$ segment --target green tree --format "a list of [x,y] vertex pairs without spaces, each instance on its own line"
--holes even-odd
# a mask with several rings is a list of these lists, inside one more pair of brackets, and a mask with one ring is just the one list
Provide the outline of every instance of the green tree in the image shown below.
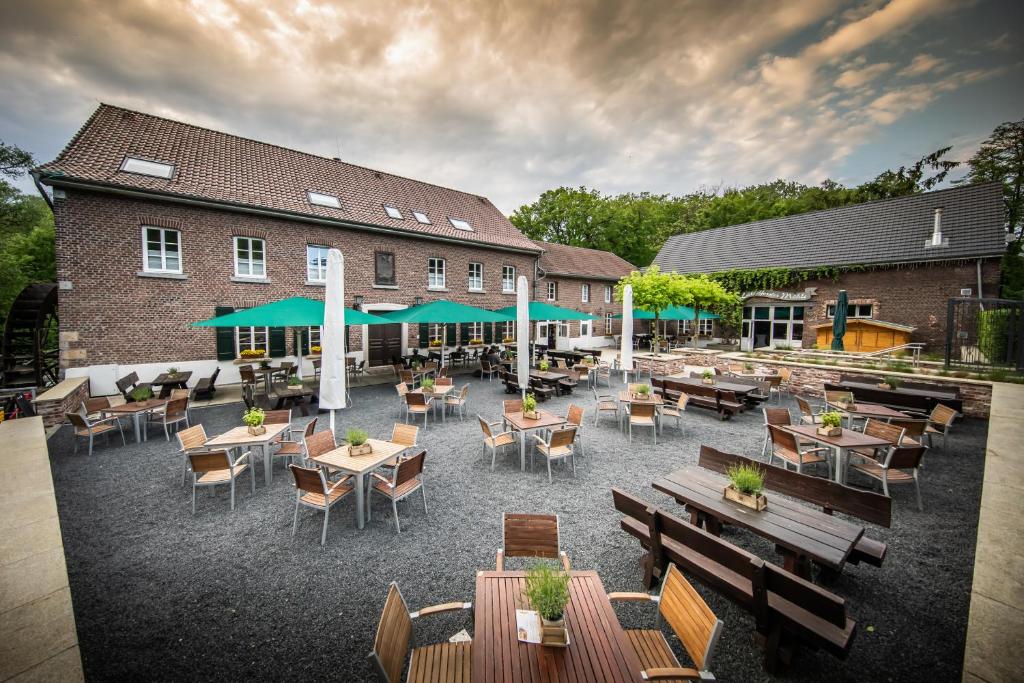
[[[699,326],[700,311],[714,311],[727,315],[739,305],[739,297],[725,288],[721,283],[704,274],[680,277],[679,286],[683,291],[681,297],[688,300],[688,304],[693,306],[695,313],[695,326]],[[697,343],[696,333],[693,337],[693,341],[695,348]]]
[[684,277],[674,272],[661,272],[657,265],[652,265],[643,272],[635,271],[621,279],[615,286],[615,300],[622,303],[625,287],[631,284],[633,292],[633,307],[654,314],[654,329],[657,333],[661,312],[673,306],[691,305],[692,301],[690,290],[684,284]]
[[943,158],[953,147],[945,147],[923,157],[914,164],[908,167],[901,166],[896,170],[887,170],[857,188],[856,201],[861,202],[911,195],[930,190],[945,180],[949,172],[959,166],[961,162],[951,161]]

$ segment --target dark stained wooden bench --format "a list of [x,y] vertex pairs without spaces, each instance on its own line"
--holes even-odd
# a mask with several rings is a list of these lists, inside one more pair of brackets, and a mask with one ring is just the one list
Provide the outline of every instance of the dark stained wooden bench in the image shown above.
[[725,420],[744,410],[745,404],[737,398],[734,392],[716,389],[712,386],[674,382],[669,378],[654,377],[651,382],[655,392],[661,395],[668,402],[675,402],[681,393],[686,393],[689,397],[689,405],[705,408],[718,412],[720,419]]
[[848,655],[856,630],[856,623],[847,616],[844,600],[705,531],[620,490],[612,488],[616,509],[626,515],[621,521],[622,529],[637,538],[647,552],[643,560],[645,586],[649,589],[671,563],[753,615],[755,620],[755,630],[764,649],[764,667],[773,674],[778,670],[780,662],[788,662],[791,647],[801,645],[824,650],[841,659]]
[[193,390],[193,398],[198,400],[203,399],[212,399],[216,391],[215,383],[220,373],[220,368],[218,365],[211,377],[205,378],[201,378],[197,383]]
[[891,390],[882,389],[873,385],[879,380],[876,378],[844,378],[837,384],[825,384],[825,391],[851,391],[858,402],[873,403],[897,409],[928,413],[939,403],[954,409],[959,413],[963,413],[963,399],[959,397],[958,390],[921,383],[903,383],[899,389]]

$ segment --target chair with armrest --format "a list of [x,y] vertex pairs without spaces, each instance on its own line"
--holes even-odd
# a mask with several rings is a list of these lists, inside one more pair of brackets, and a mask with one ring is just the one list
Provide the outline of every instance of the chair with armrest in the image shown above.
[[296,500],[293,518],[293,538],[297,529],[299,506],[309,507],[324,512],[324,519],[321,536],[320,545],[325,545],[330,509],[354,491],[354,487],[351,481],[352,476],[345,476],[334,482],[329,482],[321,468],[305,468],[290,463],[289,468],[293,474],[296,488]]
[[809,448],[800,442],[793,433],[787,431],[776,425],[769,424],[765,426],[769,431],[771,446],[769,465],[773,462],[775,458],[779,458],[787,470],[790,465],[795,466],[797,472],[802,474],[802,468],[807,465],[825,463],[828,468],[830,479],[832,470],[831,461],[825,456],[829,453],[829,449],[822,447]]
[[[503,421],[489,422],[478,414],[477,416],[483,435],[483,442],[484,444],[483,455],[486,455],[487,448],[491,448],[492,456],[491,470],[493,471],[495,465],[497,450],[510,445],[514,445],[516,441],[514,431],[505,431],[505,426]],[[497,431],[500,427],[503,431]]]
[[233,461],[228,450],[202,450],[187,452],[193,476],[192,497],[192,513],[195,514],[196,496],[196,490],[200,487],[215,487],[222,484],[229,484],[231,493],[231,511],[235,506],[235,483],[239,476],[246,471],[250,472],[251,492],[255,494],[255,472],[250,463],[250,452],[246,451]]

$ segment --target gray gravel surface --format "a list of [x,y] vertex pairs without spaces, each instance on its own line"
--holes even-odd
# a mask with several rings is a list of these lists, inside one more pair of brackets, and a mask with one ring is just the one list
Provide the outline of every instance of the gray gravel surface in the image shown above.
[[[449,600],[473,600],[475,571],[494,567],[502,511],[555,512],[561,516],[562,543],[576,568],[598,570],[607,590],[640,590],[639,543],[620,530],[609,489],[615,485],[678,512],[674,502],[650,488],[653,478],[695,461],[700,443],[751,456],[761,451],[761,412],[749,412],[724,423],[700,408],[687,412],[682,435],[669,424],[655,447],[649,434],[634,435],[632,447],[608,419],[594,428],[590,393],[553,399],[542,407],[563,413],[572,400],[587,408],[586,455],[578,459],[576,477],[558,466],[552,485],[541,470],[520,472],[517,452],[500,459],[494,471],[481,458],[480,430],[472,414],[498,420],[504,395],[499,383],[471,379],[471,405],[465,422],[449,416],[446,426],[431,424],[419,441],[428,451],[425,474],[429,509],[425,515],[418,497],[400,505],[403,533],[396,535],[386,502],[376,501],[373,520],[361,531],[356,528],[353,495],[331,517],[326,548],[319,547],[321,514],[301,511],[298,535],[291,537],[294,490],[280,462],[268,488],[259,469],[255,496],[243,481],[235,511],[229,511],[227,492],[200,493],[197,514],[191,515],[189,489],[180,484],[181,457],[155,428],[146,444],[99,446],[93,456],[73,455],[69,427],[51,438],[52,465],[85,673],[90,680],[139,679],[297,679],[374,680],[366,660],[389,582],[397,581],[412,609]],[[958,424],[948,449],[930,452],[923,474],[925,512],[917,513],[909,488],[895,491],[893,529],[869,528],[868,534],[890,544],[885,567],[849,566],[831,589],[845,599],[860,628],[849,659],[843,663],[823,653],[803,652],[785,677],[790,680],[959,680],[962,663],[976,534],[987,422],[968,420]],[[712,667],[720,681],[766,681],[752,638],[752,618],[722,598],[695,583],[725,626]],[[385,439],[396,419],[396,396],[391,385],[354,390],[355,408],[339,413],[338,435],[355,425]],[[417,623],[417,643],[437,642],[473,624],[466,614],[429,617]],[[240,423],[239,404],[194,410],[194,417],[212,436]],[[771,545],[745,531],[727,528],[723,537],[771,562],[780,562]],[[653,625],[652,610],[631,604],[616,608],[627,629]]]

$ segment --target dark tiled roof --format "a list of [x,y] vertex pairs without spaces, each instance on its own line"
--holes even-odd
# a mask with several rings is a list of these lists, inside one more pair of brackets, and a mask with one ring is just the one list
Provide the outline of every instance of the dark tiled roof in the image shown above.
[[[665,243],[654,261],[662,270],[673,270],[683,273],[776,267],[797,268],[833,265],[882,264],[961,259],[1000,255],[1005,249],[1004,211],[1000,183],[982,183],[926,193],[673,236]],[[942,234],[948,241],[947,247],[925,248],[926,240],[932,235],[935,208],[942,208]]]
[[549,275],[561,275],[597,279],[618,280],[636,269],[633,265],[613,253],[599,250],[538,241],[535,245],[545,250],[540,259],[540,267]]
[[[65,179],[287,212],[337,221],[372,225],[412,233],[533,251],[538,249],[486,198],[322,157],[105,104],[99,107],[54,162],[41,166],[38,171],[63,173]],[[169,180],[120,171],[126,155],[175,165],[174,176]],[[308,200],[307,191],[327,193],[340,197],[341,209],[312,205]],[[449,223],[448,216],[469,222],[474,232],[458,230]],[[386,216],[382,204],[394,205],[403,213],[403,220]],[[420,224],[412,215],[413,209],[427,214],[432,224]]]

